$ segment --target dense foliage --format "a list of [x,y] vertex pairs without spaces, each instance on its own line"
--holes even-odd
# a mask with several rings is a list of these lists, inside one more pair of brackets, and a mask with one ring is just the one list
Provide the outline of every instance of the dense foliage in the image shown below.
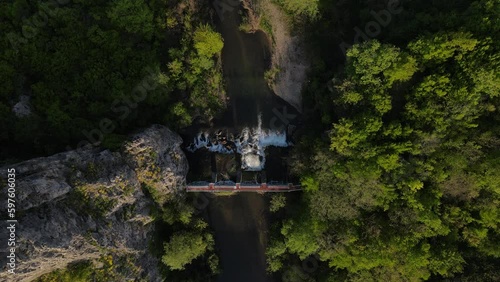
[[[199,1],[180,0],[176,1],[156,0],[141,1],[123,0],[104,1],[100,0],[48,1],[13,0],[0,3],[0,29],[3,36],[0,42],[0,82],[3,86],[0,92],[0,160],[12,162],[35,155],[47,155],[90,143],[113,149],[119,148],[124,136],[138,127],[148,126],[153,123],[163,123],[174,130],[189,125],[196,119],[206,122],[215,117],[224,106],[225,97],[221,72],[220,54],[223,47],[222,36],[214,30],[211,18],[214,12],[209,5],[200,5]],[[161,236],[151,241],[152,250],[162,262],[163,272],[169,281],[210,281],[218,271],[218,258],[213,251],[214,242],[206,223],[195,215],[189,199],[180,197],[156,204],[154,209]],[[131,279],[140,280],[141,269],[136,269],[137,262],[122,262],[117,256],[113,265],[113,256],[106,255],[101,259],[104,267],[97,267],[98,262],[86,261],[46,275],[39,281],[123,281]],[[74,197],[78,211],[100,219],[113,204],[77,188]],[[154,200],[166,197],[144,187]],[[24,107],[31,111],[16,111]]]
[[100,281],[106,282],[131,280],[138,281],[147,281],[147,277],[140,277],[140,269],[133,263],[137,263],[131,254],[116,254],[105,254],[98,258],[95,262],[87,260],[75,262],[69,265],[64,269],[59,269],[43,275],[35,280],[37,282],[77,282]]
[[[499,23],[500,1],[438,1],[417,4],[413,2],[402,2],[403,12],[391,22],[377,38],[357,42],[347,50],[345,62],[340,53],[331,61],[332,44],[341,44],[337,38],[317,33],[312,36],[323,62],[317,64],[306,92],[306,101],[313,110],[308,115],[311,130],[297,150],[295,166],[306,189],[302,204],[289,219],[284,220],[268,251],[269,267],[271,271],[283,270],[284,277],[293,273],[297,258],[301,260],[313,257],[321,263],[315,273],[304,273],[298,281],[308,281],[313,278],[320,281],[414,281],[455,277],[465,281],[492,281],[500,279],[500,272],[494,266],[500,263],[500,134],[500,82]],[[364,27],[370,9],[383,8],[383,3],[363,3],[368,9],[360,11],[358,26]],[[327,17],[332,11],[326,8],[320,25],[342,27],[341,23]],[[324,1],[325,8],[338,4],[334,10],[349,8],[334,1]],[[337,71],[327,71],[333,63],[345,65]]]
[[162,263],[163,275],[167,281],[213,281],[216,275],[220,272],[219,259],[215,251],[215,242],[208,225],[202,217],[201,211],[194,208],[192,204],[196,202],[197,195],[178,195],[174,196],[169,196],[165,203],[156,202],[156,215],[159,228],[158,235],[152,242],[152,251],[158,255]]
[[[272,197],[270,211],[284,219],[274,226],[267,254],[269,270],[281,274],[284,281],[414,281],[427,280],[500,281],[500,64],[500,0],[373,1],[315,0],[275,0],[305,31],[314,61],[304,95],[306,132],[295,152],[293,166],[305,189],[301,201],[289,203],[282,194]],[[220,56],[224,41],[211,25],[212,8],[201,1],[64,0],[52,1],[9,0],[0,4],[0,29],[4,37],[0,44],[0,159],[51,154],[84,143],[101,144],[109,148],[119,146],[122,136],[136,127],[162,122],[173,128],[189,125],[197,118],[212,119],[225,106]],[[210,281],[219,272],[218,259],[208,225],[195,211],[188,196],[159,195],[149,187],[143,187],[156,201],[154,209],[161,236],[152,241],[152,249],[160,259],[168,281]],[[101,257],[102,268],[86,261],[43,276],[39,281],[114,281],[135,278],[139,269],[113,266],[113,255]],[[81,193],[83,207],[94,207],[96,216],[105,212],[110,203],[90,200]],[[14,113],[25,105],[31,113]],[[125,260],[121,265],[135,265]]]
[[294,17],[298,17],[302,19],[315,19],[318,15],[318,6],[319,0],[276,0],[275,2],[282,6],[286,12],[294,16]]
[[[157,123],[163,123],[175,128],[185,126],[202,113],[203,119],[210,120],[221,108],[224,95],[219,58],[223,43],[220,35],[207,24],[211,9],[207,6],[198,6],[195,2],[154,0],[148,1],[117,0],[111,1],[35,1],[13,0],[0,3],[1,22],[0,27],[2,35],[0,58],[0,81],[3,86],[0,97],[0,142],[2,150],[0,157],[28,157],[34,154],[49,154],[76,146],[82,140],[111,147],[120,141],[120,134],[130,133],[131,128]],[[16,115],[12,109],[25,98],[32,113],[28,115]],[[12,154],[15,149],[24,153]]]

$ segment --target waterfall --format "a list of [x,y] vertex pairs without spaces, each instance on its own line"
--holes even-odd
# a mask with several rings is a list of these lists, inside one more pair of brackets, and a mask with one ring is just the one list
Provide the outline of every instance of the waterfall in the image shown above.
[[246,171],[259,171],[264,169],[266,160],[265,155],[265,150],[267,146],[286,147],[293,145],[287,139],[286,130],[279,131],[270,129],[263,129],[261,117],[259,114],[257,127],[252,128],[248,127],[243,128],[238,134],[223,134],[222,130],[214,132],[204,131],[195,136],[192,143],[187,146],[187,150],[191,152],[204,148],[211,152],[226,154],[232,154],[236,153],[241,155],[242,165],[242,169]]

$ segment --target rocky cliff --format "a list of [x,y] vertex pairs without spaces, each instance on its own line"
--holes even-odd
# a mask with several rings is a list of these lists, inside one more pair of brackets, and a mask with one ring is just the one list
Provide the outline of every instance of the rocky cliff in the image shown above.
[[[13,167],[16,171],[17,226],[16,231],[17,247],[16,252],[17,260],[16,275],[11,275],[5,272],[6,258],[7,253],[3,253],[0,260],[4,271],[0,272],[0,281],[30,281],[44,274],[77,261],[96,259],[105,256],[122,257],[126,255],[132,266],[122,274],[124,278],[141,276],[149,281],[159,281],[160,277],[157,265],[158,261],[147,249],[153,235],[154,225],[150,210],[155,201],[162,203],[182,189],[188,169],[186,157],[180,148],[181,138],[164,126],[155,125],[131,137],[119,152],[92,148],[70,151],[43,158],[39,158],[0,168],[4,188],[8,169]],[[7,240],[2,238],[2,250],[6,252]],[[2,201],[2,213],[6,210],[5,201]],[[1,193],[6,194],[5,188]]]

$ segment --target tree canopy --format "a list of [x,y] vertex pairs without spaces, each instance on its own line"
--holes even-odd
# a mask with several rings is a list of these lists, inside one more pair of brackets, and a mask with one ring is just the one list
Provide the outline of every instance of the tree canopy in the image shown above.
[[174,270],[182,270],[186,264],[190,263],[195,259],[201,256],[207,252],[207,250],[213,248],[213,239],[211,234],[184,233],[174,234],[170,240],[165,245],[165,253],[162,258],[162,262]]
[[[342,68],[332,71],[327,70],[329,63],[317,65],[305,90],[305,103],[313,109],[306,114],[311,127],[295,151],[295,167],[305,189],[300,209],[281,222],[280,235],[273,235],[268,253],[270,271],[282,271],[284,277],[292,274],[296,262],[316,255],[321,269],[312,275],[321,281],[413,281],[460,278],[464,281],[474,281],[480,277],[500,279],[499,272],[488,267],[499,262],[500,254],[497,242],[500,237],[498,214],[500,210],[499,184],[500,146],[499,107],[500,65],[498,33],[486,32],[498,29],[498,21],[492,16],[500,7],[498,1],[475,1],[465,6],[463,1],[446,9],[440,8],[441,17],[434,18],[436,12],[426,4],[404,3],[402,17],[416,14],[416,18],[402,22],[396,17],[387,29],[395,34],[383,33],[378,37],[354,44],[346,53]],[[323,34],[315,33],[311,37],[318,50],[318,61],[329,56],[321,51],[328,42]],[[454,16],[455,12],[467,15],[467,20]],[[426,22],[445,22],[440,27]],[[401,30],[412,30],[405,34],[395,32]],[[365,14],[360,13],[361,27]],[[324,15],[331,13],[325,8]]]
[[[210,7],[193,7],[186,2],[116,0],[112,1],[40,2],[13,0],[2,4],[0,30],[7,36],[0,43],[0,81],[4,86],[0,96],[0,128],[1,158],[12,157],[13,149],[21,147],[25,157],[50,154],[76,146],[83,141],[105,145],[113,143],[133,128],[155,123],[164,123],[175,129],[191,123],[195,117],[210,120],[219,113],[224,103],[224,94],[219,56],[223,45],[222,38],[208,23]],[[11,109],[26,97],[31,113],[26,115],[18,115]],[[112,131],[101,127],[103,121],[111,124]]]

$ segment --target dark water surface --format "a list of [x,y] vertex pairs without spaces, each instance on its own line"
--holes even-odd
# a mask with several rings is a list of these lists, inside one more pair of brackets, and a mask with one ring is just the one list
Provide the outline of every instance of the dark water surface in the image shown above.
[[[270,121],[277,118],[274,109],[282,109],[285,105],[291,113],[295,110],[284,101],[275,95],[268,86],[264,78],[264,73],[270,66],[271,55],[270,48],[270,41],[264,32],[260,31],[249,34],[239,31],[238,27],[240,21],[237,9],[232,14],[226,13],[224,20],[217,25],[224,39],[224,47],[222,51],[223,67],[226,84],[226,90],[230,100],[229,108],[223,118],[215,122],[216,126],[239,128],[246,126],[253,127],[258,126],[258,118],[260,114],[263,128],[271,128]],[[212,200],[207,210],[211,227],[215,230],[215,237],[216,245],[220,258],[222,273],[216,280],[222,282],[264,282],[273,281],[266,271],[267,266],[265,252],[267,241],[268,224],[266,220],[266,214],[268,209],[267,202],[264,196],[256,193],[241,193],[231,196],[219,196]]]
[[[258,125],[258,116],[261,115],[263,128],[272,128],[271,119],[276,117],[275,110],[282,110],[283,107],[288,107],[288,112],[296,113],[295,109],[289,105],[282,99],[274,94],[267,84],[263,74],[270,68],[271,60],[271,42],[265,33],[259,30],[254,33],[244,33],[238,29],[240,18],[235,8],[235,12],[231,15],[227,14],[223,21],[218,24],[218,28],[222,35],[224,40],[224,47],[222,51],[222,57],[224,76],[226,83],[226,89],[229,99],[229,109],[222,118],[214,123],[219,126],[225,126],[238,128],[243,126],[254,127]],[[279,126],[282,124],[275,124]]]
[[266,213],[268,208],[264,196],[256,193],[242,193],[231,196],[219,196],[211,201],[208,209],[211,227],[215,230],[216,244],[223,273],[218,277],[217,281],[224,282],[261,282],[274,281],[266,274],[266,264],[265,249],[267,241],[267,228]]

